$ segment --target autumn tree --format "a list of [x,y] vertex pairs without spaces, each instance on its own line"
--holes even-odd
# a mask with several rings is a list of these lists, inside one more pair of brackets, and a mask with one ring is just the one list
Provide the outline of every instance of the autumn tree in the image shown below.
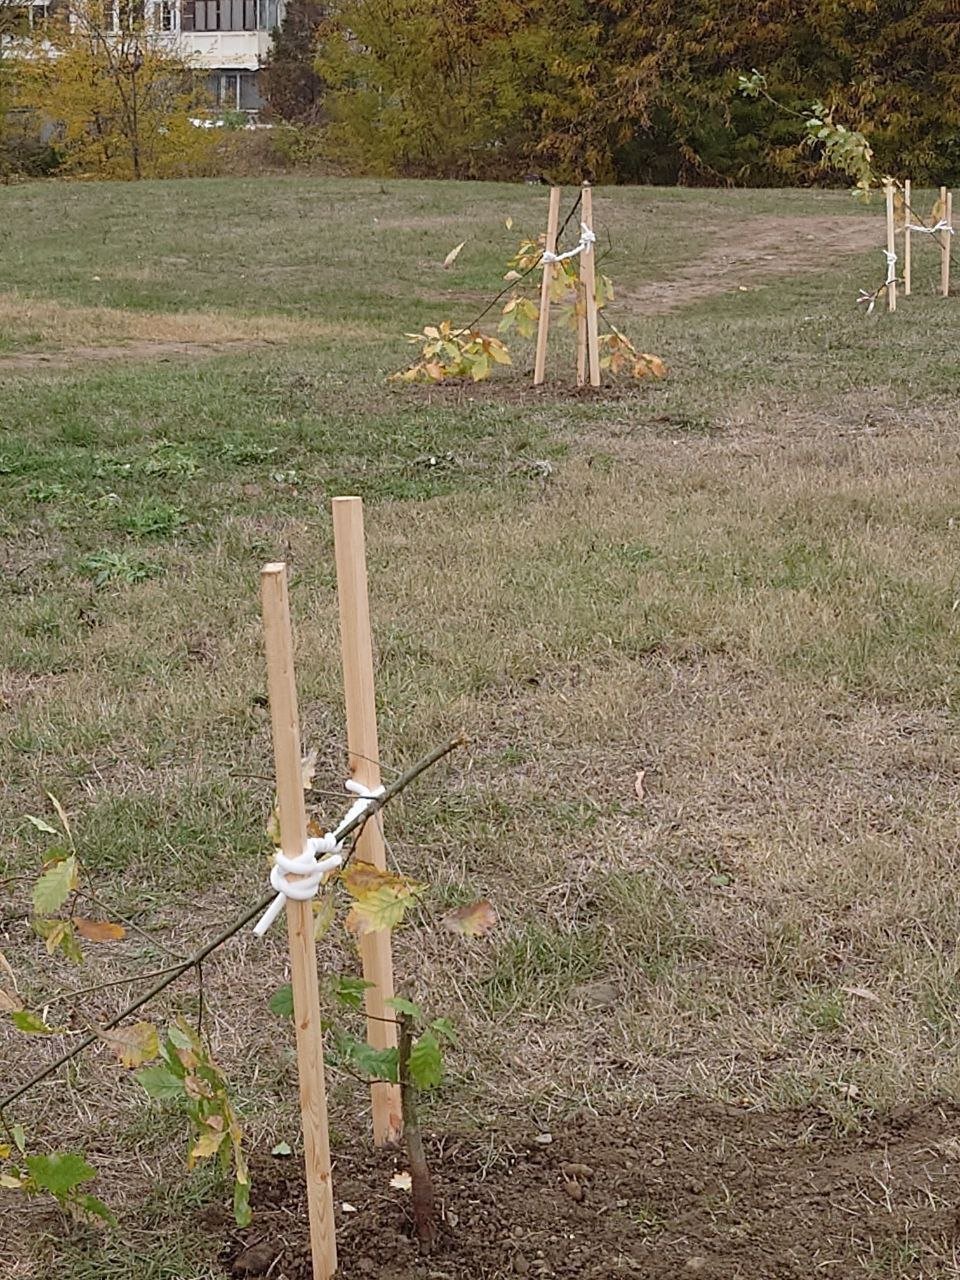
[[20,61],[19,103],[54,131],[65,170],[76,173],[94,173],[101,178],[138,178],[186,175],[203,169],[213,143],[208,131],[196,128],[189,121],[201,105],[199,83],[188,65],[146,25],[143,8],[133,0],[101,0],[83,0],[71,6],[70,15],[53,19],[39,32],[34,32]]
[[324,16],[324,5],[315,0],[288,0],[283,20],[275,34],[271,50],[262,68],[260,78],[261,90],[272,116],[288,122],[310,124],[319,122],[323,113],[324,84],[315,67],[317,34]]
[[[709,0],[682,6],[671,0],[530,0],[448,0],[331,0],[321,31],[319,66],[330,84],[329,108],[339,149],[369,170],[448,176],[516,177],[533,167],[555,178],[714,184],[783,184],[843,181],[811,148],[800,148],[803,109],[817,101],[869,138],[881,170],[909,171],[917,181],[950,182],[960,174],[960,12],[953,0]],[[774,101],[798,113],[792,117],[765,99],[747,99],[737,93],[738,74],[762,70]]]

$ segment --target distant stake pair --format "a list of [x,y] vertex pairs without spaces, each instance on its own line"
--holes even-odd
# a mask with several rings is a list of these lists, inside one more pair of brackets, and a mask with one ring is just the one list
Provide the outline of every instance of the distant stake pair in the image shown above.
[[[577,354],[576,377],[578,386],[585,385],[588,365],[590,385],[598,388],[601,384],[596,287],[596,256],[592,198],[593,192],[589,183],[583,183],[581,193],[581,239],[579,247],[569,255],[579,257],[579,270],[577,284]],[[549,328],[551,285],[558,265],[556,252],[560,210],[561,188],[555,185],[550,191],[534,371],[534,386],[540,386],[545,382],[547,345]]]

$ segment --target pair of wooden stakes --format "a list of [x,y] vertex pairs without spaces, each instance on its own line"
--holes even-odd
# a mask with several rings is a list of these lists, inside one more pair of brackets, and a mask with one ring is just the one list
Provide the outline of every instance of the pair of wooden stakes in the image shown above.
[[[600,387],[601,379],[596,282],[596,254],[593,239],[585,240],[582,234],[577,288],[578,293],[576,378],[578,387],[586,385],[588,373],[591,387]],[[550,289],[558,265],[549,258],[556,254],[562,189],[555,185],[550,192],[545,243],[546,260],[543,266],[534,371],[534,386],[543,385],[546,375],[546,361],[550,314]],[[593,191],[590,183],[583,183],[581,190],[581,230],[594,236]]]
[[[286,898],[286,909],[295,1023],[313,1280],[330,1280],[338,1268],[313,903]],[[380,785],[379,750],[374,691],[374,675],[361,498],[343,496],[332,503],[350,777],[372,790]],[[302,855],[308,837],[302,777],[302,749],[296,687],[286,565],[272,562],[261,571],[261,593],[282,853],[292,858]],[[364,979],[371,984],[365,991],[368,1041],[377,1049],[397,1047],[396,1026],[384,1002],[394,996],[391,933],[382,930],[362,935],[360,943]],[[403,1131],[400,1094],[397,1084],[380,1082],[371,1085],[373,1132],[377,1146],[397,1141]],[[356,856],[385,870],[385,846],[378,817],[365,823],[356,846]]]
[[[943,297],[948,297],[950,292],[951,243],[953,237],[952,208],[952,193],[944,186],[939,187],[939,217],[935,227],[926,227],[914,221],[915,216],[911,207],[912,183],[908,178],[904,183],[903,194],[904,216],[903,291],[905,297],[912,294],[912,235],[933,235],[937,240],[940,252],[940,292]],[[896,253],[897,236],[896,199],[893,182],[887,182],[884,187],[886,206],[886,250],[888,266],[888,279],[886,289],[888,311],[895,312],[897,305]]]

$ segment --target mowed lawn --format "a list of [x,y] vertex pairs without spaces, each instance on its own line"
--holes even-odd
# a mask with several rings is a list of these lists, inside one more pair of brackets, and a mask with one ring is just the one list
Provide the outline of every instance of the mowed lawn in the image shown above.
[[[349,492],[365,497],[383,761],[397,769],[462,727],[471,745],[412,788],[385,818],[392,855],[427,887],[424,912],[396,934],[397,974],[460,1035],[427,1118],[433,1129],[501,1133],[559,1124],[575,1111],[619,1112],[695,1096],[766,1111],[810,1106],[852,1132],[878,1110],[960,1094],[956,1047],[960,982],[960,771],[956,742],[960,673],[960,300],[935,297],[937,254],[927,242],[915,248],[915,294],[892,316],[855,305],[883,276],[883,213],[839,193],[598,190],[595,199],[603,267],[618,287],[610,317],[671,369],[667,381],[574,395],[569,335],[558,331],[548,387],[530,389],[531,346],[515,343],[515,365],[481,388],[414,389],[386,380],[413,352],[404,335],[445,318],[468,322],[498,290],[519,235],[541,230],[546,194],[518,185],[284,179],[125,185],[41,184],[0,190],[0,791],[2,802],[0,945],[28,1004],[164,965],[167,948],[186,954],[265,891],[272,770],[257,574],[270,559],[290,564],[303,728],[329,818],[343,812],[344,735],[329,498]],[[103,1048],[39,1087],[14,1109],[34,1148],[85,1149],[124,1230],[93,1237],[0,1190],[0,1270],[6,1278],[223,1277],[195,1210],[225,1196],[209,1169],[186,1175],[183,1123],[153,1105]],[[266,1004],[287,977],[283,930],[261,943],[243,934],[203,968],[207,1031],[235,1088],[253,1152],[299,1141],[292,1035]],[[76,966],[47,954],[28,924],[29,889],[50,843],[25,817],[54,818],[48,792],[63,804],[100,897],[142,928]],[[4,1092],[125,1000],[113,986],[48,1012],[68,1036],[43,1040],[0,1029]],[[481,896],[494,902],[501,924],[488,939],[463,943],[435,927],[438,912]],[[353,1079],[330,1074],[336,1142],[367,1134],[367,1094]],[[320,945],[325,968],[356,973],[353,947],[335,930]],[[153,1014],[196,1014],[197,983],[184,979]]]

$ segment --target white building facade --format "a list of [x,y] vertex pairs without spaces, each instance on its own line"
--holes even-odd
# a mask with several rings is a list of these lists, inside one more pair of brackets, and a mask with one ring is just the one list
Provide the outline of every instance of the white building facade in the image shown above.
[[[263,105],[258,86],[258,72],[270,48],[273,33],[284,17],[284,0],[103,0],[103,27],[116,30],[126,13],[133,9],[137,18],[143,17],[147,29],[158,43],[167,44],[185,61],[195,68],[204,80],[214,109],[256,113]],[[26,4],[0,0],[5,8],[19,10],[23,27],[38,29],[55,15],[69,9],[69,0],[27,0]]]

